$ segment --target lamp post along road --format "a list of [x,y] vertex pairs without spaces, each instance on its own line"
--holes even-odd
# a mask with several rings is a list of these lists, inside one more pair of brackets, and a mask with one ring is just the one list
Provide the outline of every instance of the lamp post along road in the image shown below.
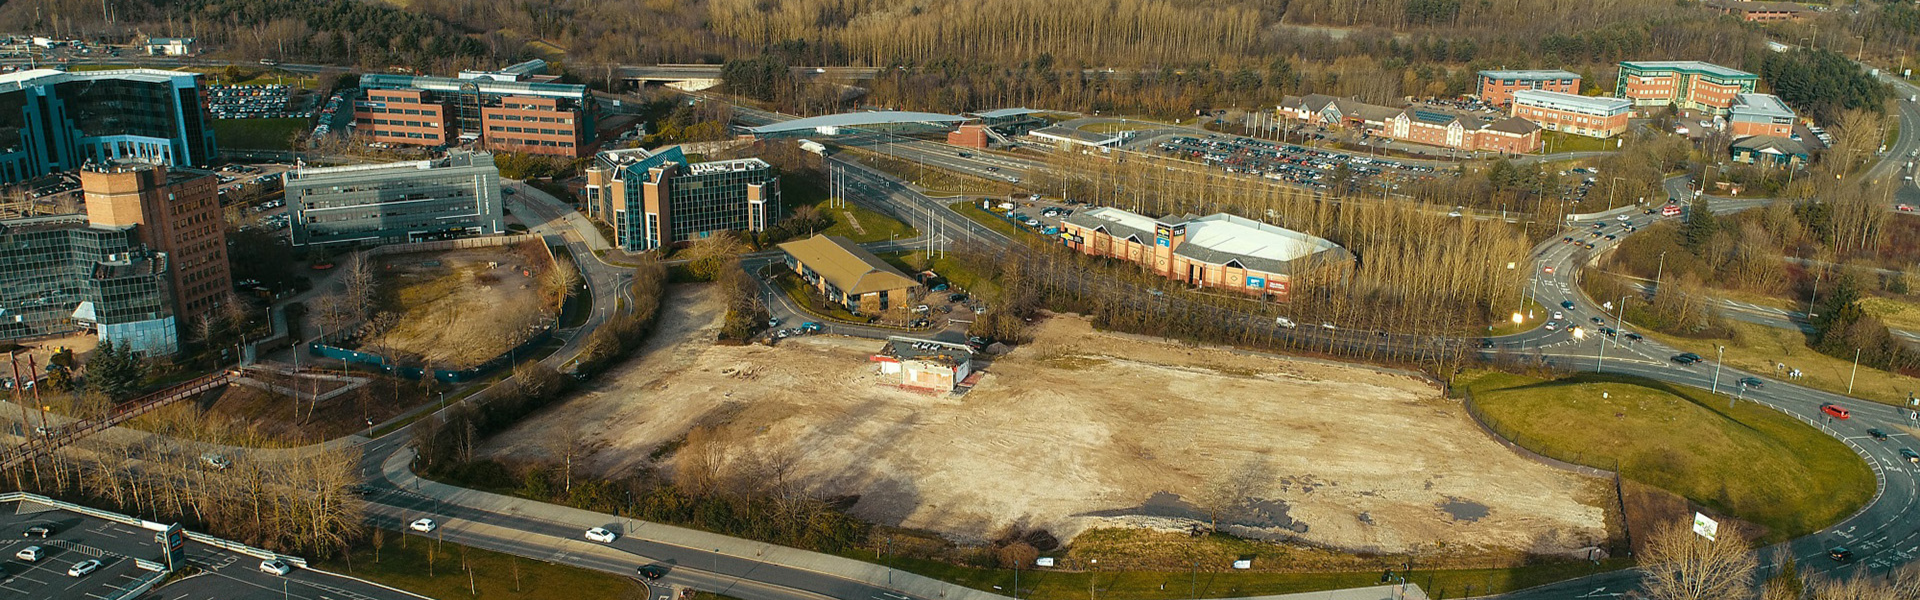
[[1710,393],[1717,393],[1717,383],[1720,376],[1721,367],[1723,363],[1724,349],[1724,345],[1716,345],[1717,352],[1716,357],[1715,373]]

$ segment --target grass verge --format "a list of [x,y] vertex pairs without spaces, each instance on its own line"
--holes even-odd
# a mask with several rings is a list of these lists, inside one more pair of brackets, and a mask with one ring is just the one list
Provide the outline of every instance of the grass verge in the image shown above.
[[291,150],[293,137],[306,128],[306,120],[299,118],[277,118],[273,119],[213,119],[212,124],[218,144],[222,147],[246,149]]
[[1552,131],[1541,131],[1543,152],[1551,153],[1609,151],[1618,150],[1615,139],[1603,139]]
[[1526,298],[1520,312],[1522,319],[1517,323],[1510,319],[1495,323],[1487,333],[1488,337],[1510,335],[1525,332],[1539,326],[1546,320],[1550,320],[1551,312],[1531,298]]
[[964,201],[950,204],[949,206],[958,213],[1010,238],[1016,238],[1024,232],[1022,228],[1005,219],[982,208],[976,203]]
[[595,598],[644,600],[648,592],[633,581],[611,574],[548,563],[481,549],[434,541],[422,536],[406,535],[388,531],[380,534],[387,539],[380,548],[364,543],[354,549],[347,559],[330,559],[315,566],[435,598],[472,598],[530,600],[574,600],[580,598]]
[[896,219],[851,202],[846,202],[840,207],[832,206],[829,192],[810,179],[794,177],[783,179],[782,197],[793,201],[793,206],[811,206],[830,221],[831,225],[817,233],[845,237],[856,243],[864,243],[909,238],[916,235],[914,228]]
[[1096,122],[1078,128],[1086,132],[1108,134],[1149,129],[1166,126],[1153,123],[1133,122]]
[[1876,489],[1873,474],[1846,445],[1797,420],[1752,401],[1728,407],[1729,400],[1699,390],[1641,378],[1604,374],[1582,374],[1554,381],[1491,371],[1456,380],[1456,386],[1471,392],[1482,418],[1504,437],[1538,453],[1569,462],[1619,471],[1623,476],[1677,493],[1696,503],[1767,528],[1761,541],[1770,543],[1810,533],[1848,516],[1869,500]]
[[[938,256],[927,262],[928,268],[969,294],[991,300],[999,297],[1000,287],[991,279],[967,267],[952,256]],[[913,272],[909,265],[913,260],[909,257],[926,255],[924,251],[884,253],[878,256],[894,266],[908,272]]]
[[822,311],[816,291],[806,285],[803,280],[789,272],[783,272],[775,276],[775,282],[801,310],[820,318],[853,323],[867,323],[865,318],[854,315],[841,306],[828,304],[826,309]]

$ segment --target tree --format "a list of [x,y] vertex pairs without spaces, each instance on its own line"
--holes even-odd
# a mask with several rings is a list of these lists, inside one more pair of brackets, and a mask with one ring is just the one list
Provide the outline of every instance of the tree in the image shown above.
[[1758,562],[1745,537],[1734,527],[1722,525],[1715,539],[1711,540],[1693,533],[1689,521],[1675,521],[1667,524],[1654,532],[1648,539],[1640,557],[1644,572],[1643,591],[1650,600],[1719,600],[1751,597],[1752,581]]
[[745,244],[731,234],[721,233],[697,240],[688,250],[686,257],[689,261],[689,269],[695,278],[704,281],[713,281],[718,279],[729,265],[737,262],[737,257],[746,251]]
[[145,375],[144,363],[127,344],[116,344],[110,340],[103,340],[87,360],[86,379],[88,389],[98,392],[114,402],[123,401],[132,397],[140,387]]
[[1000,548],[996,554],[1001,568],[1012,569],[1019,569],[1032,565],[1038,557],[1039,551],[1024,541],[1015,541]]
[[1710,241],[1719,229],[1716,218],[1709,209],[1707,201],[1703,197],[1694,199],[1683,224],[1682,231],[1687,246],[1697,251]]

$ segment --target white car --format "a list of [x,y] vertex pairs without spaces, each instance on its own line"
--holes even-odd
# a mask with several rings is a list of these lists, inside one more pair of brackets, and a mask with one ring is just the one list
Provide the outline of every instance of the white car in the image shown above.
[[433,520],[429,518],[421,518],[411,523],[408,527],[412,530],[425,533],[430,532],[437,528],[437,523]]
[[66,573],[72,577],[82,577],[98,569],[102,563],[98,560],[91,559],[74,564]]
[[1296,327],[1296,323],[1292,320],[1286,317],[1276,317],[1276,324],[1285,328],[1292,328]]
[[44,550],[39,546],[30,546],[19,551],[15,555],[17,559],[27,562],[36,562],[44,557]]
[[585,533],[585,538],[591,541],[603,543],[611,543],[617,539],[618,535],[606,529],[599,527],[587,529]]
[[277,559],[269,559],[261,562],[258,568],[262,572],[279,576],[284,576],[291,572],[292,568],[289,564]]
[[1625,214],[1617,215],[1616,219],[1620,221],[1626,221],[1630,220],[1629,216]]
[[1564,317],[1563,313],[1559,311],[1554,311],[1552,314],[1552,319],[1563,319]]

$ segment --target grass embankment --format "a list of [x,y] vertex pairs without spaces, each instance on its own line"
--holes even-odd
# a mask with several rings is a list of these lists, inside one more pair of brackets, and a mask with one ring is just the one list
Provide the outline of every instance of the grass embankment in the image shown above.
[[823,310],[819,292],[805,283],[802,279],[790,272],[782,272],[775,276],[775,284],[804,312],[822,318],[854,323],[866,323],[866,319],[852,314],[841,305],[826,303],[827,308]]
[[376,552],[371,544],[364,543],[354,549],[348,559],[332,559],[316,564],[318,568],[347,574],[434,598],[470,598],[532,600],[569,600],[592,598],[645,600],[647,591],[632,580],[611,574],[548,563],[450,543],[437,543],[425,537],[386,531],[384,546]]
[[903,181],[909,182],[933,193],[1006,195],[1018,190],[1018,185],[1012,182],[958,173],[921,163],[895,157],[864,148],[853,148],[846,152],[862,163],[886,172]]
[[[1727,327],[1732,333],[1731,339],[1702,339],[1647,332],[1649,337],[1678,349],[1694,352],[1711,359],[1716,355],[1715,344],[1726,345],[1724,366],[1784,379],[1789,369],[1799,369],[1803,376],[1792,383],[1885,404],[1905,406],[1908,391],[1920,390],[1920,379],[1861,365],[1855,377],[1853,361],[1823,354],[1807,346],[1806,336],[1803,332],[1726,319]],[[1854,383],[1849,393],[1849,380]],[[1786,367],[1776,370],[1776,364]]]
[[1581,152],[1614,151],[1619,149],[1616,139],[1603,139],[1558,132],[1542,131],[1542,147],[1543,153],[1554,154],[1570,152]]
[[1788,416],[1750,401],[1728,408],[1728,400],[1700,390],[1640,378],[1589,373],[1552,381],[1498,372],[1477,374],[1457,380],[1455,386],[1470,391],[1483,418],[1505,437],[1533,451],[1565,461],[1618,471],[1625,477],[1671,491],[1718,512],[1766,527],[1762,541],[1780,541],[1815,531],[1849,515],[1871,498],[1876,486],[1870,469],[1844,444]]
[[[958,289],[965,290],[970,294],[989,299],[997,298],[1000,291],[998,284],[988,277],[974,271],[958,261],[952,254],[945,256],[938,256],[926,262],[927,268],[945,279]],[[896,252],[877,255],[897,268],[910,273],[914,271],[910,266],[914,257],[927,255],[923,250],[910,252]]]
[[1880,297],[1867,297],[1860,300],[1860,306],[1866,313],[1879,319],[1890,328],[1920,332],[1920,305],[1913,302]]
[[280,150],[291,150],[294,137],[306,129],[306,120],[299,118],[273,118],[269,119],[216,119],[211,122],[219,145],[226,148]]
[[1016,238],[1024,232],[1023,228],[1002,217],[981,208],[977,202],[964,201],[949,204],[949,206],[958,213],[1010,238]]
[[852,202],[843,202],[841,206],[834,206],[828,190],[822,188],[813,180],[798,178],[783,178],[782,183],[782,198],[792,201],[794,206],[812,206],[821,215],[830,221],[831,225],[817,233],[826,235],[843,236],[856,243],[864,243],[909,238],[918,235],[914,228],[894,218],[866,208]]
[[[1305,573],[1218,570],[1218,564],[1210,570],[1128,571],[1023,571],[1018,574],[1020,597],[1032,600],[1085,600],[1091,588],[1101,600],[1173,600],[1177,599],[1238,597],[1298,593],[1379,585],[1383,569],[1341,572]],[[1456,598],[1501,593],[1586,575],[1600,570],[1614,570],[1631,566],[1631,558],[1608,559],[1597,565],[1581,561],[1552,563],[1515,568],[1428,570],[1415,563],[1415,570],[1406,573],[1408,582],[1417,583],[1433,598]],[[888,557],[883,560],[868,552],[851,556],[963,586],[1009,595],[1015,584],[1014,570],[973,568],[933,561]],[[1271,546],[1214,535],[1235,546]],[[1399,560],[1391,564],[1396,576],[1404,572]],[[1256,557],[1255,565],[1270,564]],[[1226,557],[1227,563],[1240,555]]]
[[1524,302],[1524,306],[1520,309],[1521,321],[1517,323],[1510,319],[1495,323],[1487,333],[1488,337],[1510,335],[1529,331],[1550,319],[1551,311],[1539,304],[1531,298],[1526,298]]

